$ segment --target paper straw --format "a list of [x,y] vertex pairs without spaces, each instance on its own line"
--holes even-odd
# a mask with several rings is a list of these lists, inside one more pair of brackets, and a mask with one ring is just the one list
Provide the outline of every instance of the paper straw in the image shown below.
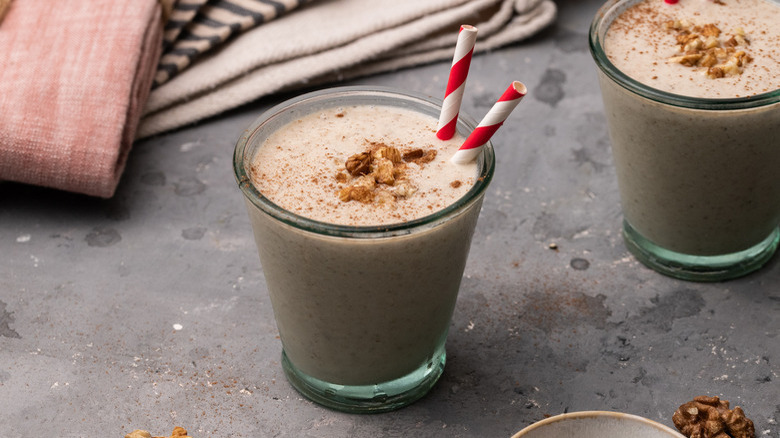
[[477,28],[469,25],[462,25],[459,32],[452,64],[450,71],[436,134],[439,139],[443,140],[447,140],[453,137],[455,133],[459,111],[461,104],[474,47],[478,30]]
[[527,90],[526,86],[522,83],[518,81],[514,81],[507,89],[490,110],[450,160],[456,164],[465,164],[474,160],[481,152],[483,147],[490,139],[526,94]]

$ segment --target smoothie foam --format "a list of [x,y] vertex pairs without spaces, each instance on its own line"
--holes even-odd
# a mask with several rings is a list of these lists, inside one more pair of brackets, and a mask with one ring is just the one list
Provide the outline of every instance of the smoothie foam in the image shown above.
[[[460,134],[445,142],[435,137],[437,119],[399,107],[362,105],[324,109],[291,122],[270,136],[257,154],[251,169],[253,182],[260,192],[282,208],[302,216],[319,221],[343,225],[364,226],[406,222],[438,211],[460,198],[473,186],[476,175],[476,163],[456,165],[449,160],[464,140]],[[346,161],[360,153],[375,154],[382,148],[396,150],[398,154],[391,184],[383,184],[375,178],[353,175],[345,167]],[[345,190],[371,179],[373,195],[370,200],[343,200]]]
[[[671,5],[659,0],[649,0],[631,6],[612,23],[606,35],[604,49],[609,60],[630,77],[656,89],[686,96],[709,98],[726,98],[743,97],[770,92],[780,88],[780,6],[767,0],[683,0]],[[720,68],[723,77],[713,78],[707,74],[711,67]],[[748,58],[738,59],[741,51]]]

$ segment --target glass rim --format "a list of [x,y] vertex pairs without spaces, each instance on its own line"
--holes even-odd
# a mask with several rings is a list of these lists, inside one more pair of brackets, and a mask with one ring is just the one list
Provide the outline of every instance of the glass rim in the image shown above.
[[[608,0],[598,10],[590,26],[589,33],[589,47],[591,54],[600,70],[616,83],[624,88],[641,96],[660,103],[686,108],[705,110],[730,110],[751,109],[774,104],[780,102],[780,89],[745,97],[727,98],[706,98],[687,96],[660,90],[644,84],[630,77],[617,68],[608,58],[603,48],[603,40],[610,23],[618,15],[618,8],[635,4],[642,0]],[[780,5],[777,0],[766,0],[774,3]]]
[[[437,109],[441,107],[442,101],[424,94],[387,87],[377,86],[356,85],[350,86],[331,87],[306,93],[284,101],[263,112],[242,134],[236,144],[233,156],[234,175],[244,197],[263,212],[286,224],[302,230],[328,236],[352,238],[370,238],[400,236],[410,234],[416,230],[428,229],[457,215],[481,197],[492,179],[495,169],[495,156],[491,140],[486,143],[479,158],[481,164],[475,183],[468,192],[448,206],[431,214],[409,221],[383,225],[358,226],[335,224],[315,220],[288,211],[262,195],[252,183],[245,164],[248,160],[245,156],[255,134],[264,126],[289,111],[307,103],[324,102],[335,99],[363,96],[382,96],[388,98],[399,98],[404,101],[420,104]],[[477,126],[477,122],[462,111],[459,114],[458,126],[472,130]]]

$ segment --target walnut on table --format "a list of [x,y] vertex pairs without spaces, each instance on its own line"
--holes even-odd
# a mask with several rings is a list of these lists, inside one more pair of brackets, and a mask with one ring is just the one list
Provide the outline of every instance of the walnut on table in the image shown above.
[[126,434],[124,438],[193,438],[188,435],[186,429],[176,426],[173,430],[172,434],[168,437],[153,437],[148,431],[137,429],[128,434]]
[[672,421],[680,432],[690,438],[755,438],[755,430],[753,422],[746,417],[742,409],[738,406],[733,409],[729,409],[729,402],[718,397],[698,396],[691,401],[681,405],[673,415]]

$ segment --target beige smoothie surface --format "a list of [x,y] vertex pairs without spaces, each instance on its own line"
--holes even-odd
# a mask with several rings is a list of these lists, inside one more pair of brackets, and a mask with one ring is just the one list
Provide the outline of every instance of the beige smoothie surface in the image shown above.
[[463,137],[457,136],[447,142],[436,138],[436,119],[410,110],[388,106],[361,105],[327,109],[305,116],[286,125],[270,136],[259,150],[251,167],[252,181],[261,193],[282,208],[308,218],[329,223],[360,226],[400,223],[426,216],[444,208],[463,196],[475,183],[477,164],[459,165],[451,163],[450,158],[464,141]]
[[716,98],[746,97],[780,89],[780,4],[767,0],[680,0],[675,4],[668,4],[661,0],[646,0],[629,8],[612,23],[605,38],[604,49],[610,61],[619,69],[635,80],[660,90],[693,97]]

